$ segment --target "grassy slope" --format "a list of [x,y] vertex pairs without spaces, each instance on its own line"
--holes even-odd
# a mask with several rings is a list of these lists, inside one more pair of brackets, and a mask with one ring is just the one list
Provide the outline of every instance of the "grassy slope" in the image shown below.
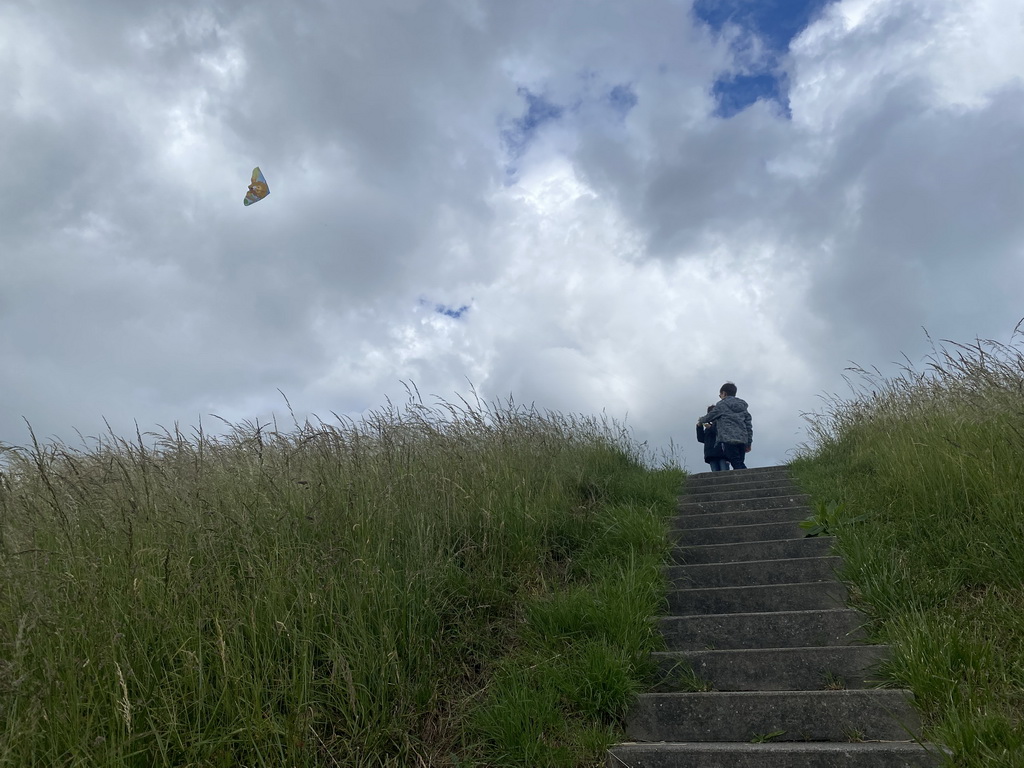
[[848,401],[838,401],[813,419],[814,445],[791,467],[803,486],[825,506],[837,502],[831,521],[857,604],[870,615],[876,640],[893,644],[894,652],[888,671],[893,682],[911,688],[927,719],[927,736],[954,749],[956,766],[1024,766],[1024,356],[1016,347],[984,342],[969,346],[952,344],[939,350],[924,373],[909,371],[888,381],[870,377],[863,392]]
[[176,431],[130,441],[112,435],[80,450],[58,443],[4,450],[0,505],[0,766],[229,766],[596,765],[604,748],[619,737],[617,722],[641,681],[655,636],[647,621],[660,601],[666,523],[683,473],[643,469],[637,449],[621,432],[590,420],[505,406],[411,404],[401,410],[389,407],[358,423],[297,425],[290,434],[246,423],[222,438]]

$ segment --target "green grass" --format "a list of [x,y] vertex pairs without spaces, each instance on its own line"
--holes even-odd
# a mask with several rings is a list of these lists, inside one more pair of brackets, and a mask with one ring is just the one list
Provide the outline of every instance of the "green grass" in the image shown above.
[[26,449],[2,445],[0,502],[0,766],[597,766],[606,747],[620,738],[624,708],[650,675],[648,654],[659,642],[647,618],[660,610],[667,523],[683,474],[675,468],[648,469],[642,450],[620,428],[587,418],[539,412],[510,403],[424,406],[417,397],[401,408],[389,405],[358,422],[230,425],[223,435],[177,429],[127,439],[111,434],[75,446],[34,440]]
[[791,466],[800,483],[819,501],[818,523],[825,522],[836,536],[855,604],[868,614],[875,640],[893,645],[892,660],[885,669],[892,684],[911,688],[926,720],[926,737],[949,746],[955,755],[952,765],[969,767],[1024,766],[1024,355],[1019,326],[1010,345],[987,341],[967,345],[949,342],[937,348],[924,372],[906,368],[901,375],[887,379],[860,371],[865,383],[849,400],[833,399],[823,412],[810,416],[812,442]]

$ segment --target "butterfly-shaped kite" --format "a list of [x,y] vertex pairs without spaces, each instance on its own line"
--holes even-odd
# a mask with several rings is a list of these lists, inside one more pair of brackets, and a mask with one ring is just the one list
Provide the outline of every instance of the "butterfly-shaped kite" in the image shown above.
[[259,167],[253,169],[251,181],[244,199],[244,205],[248,206],[261,200],[269,194],[269,187]]

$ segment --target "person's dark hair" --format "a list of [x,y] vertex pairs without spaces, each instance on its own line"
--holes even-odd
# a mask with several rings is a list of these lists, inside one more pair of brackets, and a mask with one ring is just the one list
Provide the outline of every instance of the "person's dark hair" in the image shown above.
[[728,397],[729,396],[735,397],[737,392],[737,388],[735,384],[731,382],[727,382],[721,386],[720,391],[725,393]]
[[715,406],[713,405],[709,405],[707,409],[708,414],[709,413],[713,410]]

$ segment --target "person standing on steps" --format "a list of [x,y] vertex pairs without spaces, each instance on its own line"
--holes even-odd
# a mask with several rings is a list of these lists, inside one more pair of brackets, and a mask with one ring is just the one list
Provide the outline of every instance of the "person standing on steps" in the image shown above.
[[[704,424],[704,416],[697,420],[696,435],[698,442],[704,443],[704,461],[709,464],[711,472],[729,470],[730,467],[721,444],[717,440],[717,430],[713,423]],[[707,413],[711,412],[715,406],[708,406]]]
[[720,400],[708,413],[699,419],[703,424],[713,424],[717,431],[717,440],[721,445],[726,458],[734,469],[746,469],[744,457],[752,448],[752,422],[746,401],[736,397],[737,387],[733,382],[727,382],[721,386],[719,394]]

